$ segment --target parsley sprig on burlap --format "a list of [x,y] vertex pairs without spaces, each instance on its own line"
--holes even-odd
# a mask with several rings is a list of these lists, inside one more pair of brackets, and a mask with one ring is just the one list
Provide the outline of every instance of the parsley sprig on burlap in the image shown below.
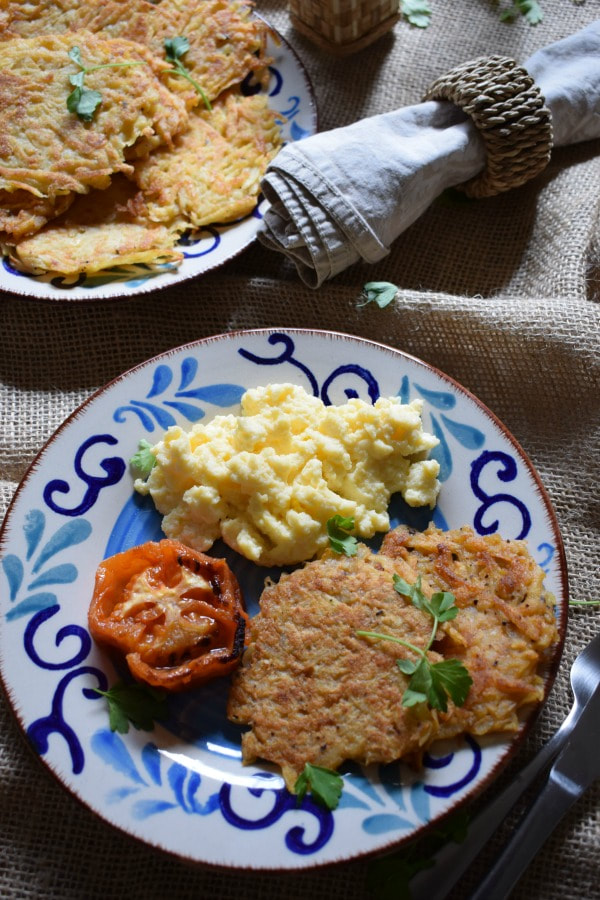
[[[540,4],[535,0],[513,0],[508,7],[500,9],[498,14],[501,21],[506,22],[511,22],[522,16],[529,25],[536,25],[543,21],[543,14]],[[421,28],[430,26],[433,13],[429,0],[400,0],[399,9],[401,14],[411,25]]]

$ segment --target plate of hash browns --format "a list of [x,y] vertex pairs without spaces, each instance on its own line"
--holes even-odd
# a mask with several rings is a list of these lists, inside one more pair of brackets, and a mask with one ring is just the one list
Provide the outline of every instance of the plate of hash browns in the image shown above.
[[265,207],[259,183],[271,159],[285,143],[301,139],[316,130],[316,112],[311,84],[293,49],[253,10],[251,0],[107,0],[82,4],[74,0],[44,0],[25,4],[8,0],[0,5],[0,128],[4,137],[0,151],[0,290],[54,300],[89,299],[131,295],[172,285],[210,270],[237,255],[255,239]]
[[[95,393],[54,434],[25,475],[0,530],[0,679],[16,717],[38,758],[71,794],[114,828],[186,861],[247,870],[301,870],[386,852],[420,835],[474,799],[510,761],[548,696],[561,656],[567,623],[568,583],[562,542],[552,505],[530,460],[504,426],[474,396],[440,371],[396,349],[348,335],[299,329],[261,329],[216,336],[171,350],[136,367]],[[307,548],[295,564],[274,565],[272,552],[290,537]],[[258,542],[270,552],[260,559],[251,547]]]

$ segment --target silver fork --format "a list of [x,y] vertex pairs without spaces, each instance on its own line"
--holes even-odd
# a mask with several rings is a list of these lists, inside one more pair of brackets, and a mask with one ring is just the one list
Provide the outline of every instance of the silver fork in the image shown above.
[[490,803],[471,823],[467,839],[459,845],[450,843],[437,854],[435,866],[418,874],[411,883],[411,897],[415,900],[444,900],[466,870],[493,834],[524,791],[530,786],[538,774],[553,761],[567,744],[587,704],[591,701],[599,707],[596,713],[600,716],[600,635],[597,635],[576,658],[571,669],[570,677],[574,700],[571,710],[558,730],[539,752],[515,777],[511,784]]

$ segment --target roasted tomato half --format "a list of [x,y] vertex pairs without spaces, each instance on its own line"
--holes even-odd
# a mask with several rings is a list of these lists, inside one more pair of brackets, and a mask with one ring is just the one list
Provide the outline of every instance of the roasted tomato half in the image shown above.
[[165,539],[159,542],[149,542],[103,560],[97,570],[93,597],[89,611],[89,629],[95,640],[123,652],[133,677],[156,687],[178,692],[229,673],[238,665],[243,651],[248,618],[243,607],[242,595],[236,579],[226,562],[192,550],[177,541]]

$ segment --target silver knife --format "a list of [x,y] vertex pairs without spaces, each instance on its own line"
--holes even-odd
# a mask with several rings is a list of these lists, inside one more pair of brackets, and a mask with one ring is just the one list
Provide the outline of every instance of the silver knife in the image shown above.
[[477,889],[470,895],[470,900],[504,900],[559,822],[585,790],[600,776],[600,755],[598,748],[600,741],[600,686],[598,686],[582,712],[564,747],[550,771],[547,781],[525,816]]

